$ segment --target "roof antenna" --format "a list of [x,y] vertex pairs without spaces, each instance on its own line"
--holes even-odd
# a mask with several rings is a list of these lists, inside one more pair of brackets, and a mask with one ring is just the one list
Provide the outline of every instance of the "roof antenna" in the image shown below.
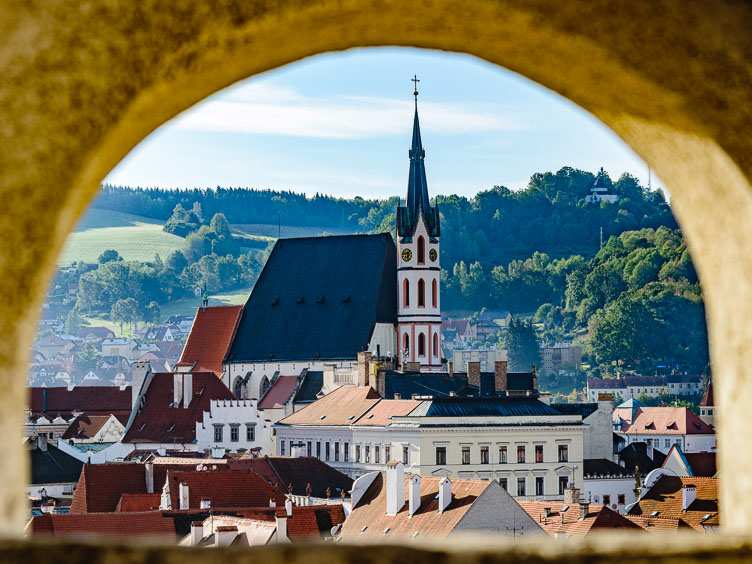
[[418,79],[416,74],[413,79],[410,80],[414,82],[414,91],[416,110],[417,108],[417,98],[419,94],[418,90],[417,89],[417,83],[421,81]]

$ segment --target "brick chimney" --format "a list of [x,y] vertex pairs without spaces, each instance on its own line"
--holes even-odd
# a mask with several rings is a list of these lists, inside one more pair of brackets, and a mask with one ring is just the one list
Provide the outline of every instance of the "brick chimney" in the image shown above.
[[588,516],[589,512],[589,502],[583,500],[579,502],[580,511],[579,520],[583,520]]
[[696,487],[692,485],[684,485],[682,488],[682,510],[685,512],[696,499]]
[[467,361],[467,368],[468,386],[474,386],[480,388],[480,361]]
[[507,372],[508,366],[506,360],[499,361],[496,361],[494,365],[494,370],[495,390],[498,395],[505,395],[508,388],[508,379]]
[[179,510],[185,510],[189,509],[189,486],[184,482],[179,483]]
[[405,503],[404,470],[404,464],[399,461],[391,461],[387,463],[386,472],[386,515],[397,515],[403,507]]
[[409,500],[409,517],[412,517],[419,509],[421,502],[421,478],[418,474],[414,474],[409,480],[408,494]]
[[183,377],[183,398],[184,408],[188,408],[193,398],[192,375],[191,373],[186,373]]
[[448,507],[452,500],[451,486],[451,482],[446,476],[440,480],[439,485],[439,506],[438,513],[442,514],[444,510]]
[[356,386],[365,386],[369,384],[371,353],[367,351],[357,353],[357,379]]
[[174,382],[173,407],[177,408],[182,400],[183,392],[183,373],[174,373],[173,378]]

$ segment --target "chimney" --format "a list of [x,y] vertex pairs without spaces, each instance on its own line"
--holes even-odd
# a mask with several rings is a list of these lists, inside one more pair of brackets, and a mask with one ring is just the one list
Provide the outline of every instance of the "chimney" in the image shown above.
[[39,450],[45,452],[47,451],[48,443],[48,438],[45,432],[37,435],[37,445]]
[[682,487],[682,510],[685,512],[696,499],[696,487],[692,485],[686,485]]
[[179,510],[185,510],[189,509],[189,489],[188,485],[184,482],[179,484]]
[[495,390],[498,395],[505,395],[508,389],[507,362],[505,359],[500,361],[496,361],[494,365],[494,370]]
[[357,352],[357,379],[356,386],[365,386],[369,384],[370,364],[371,356],[371,352]]
[[211,509],[211,500],[208,498],[202,498],[200,502],[200,509],[202,509],[206,510]]
[[589,503],[586,501],[581,501],[579,504],[580,509],[580,513],[579,520],[583,520],[588,516],[589,510]]
[[385,394],[385,377],[384,372],[380,366],[375,363],[371,363],[370,368],[368,379],[370,386],[383,398]]
[[653,460],[654,458],[654,450],[653,441],[649,438],[646,444],[646,453],[649,459]]
[[453,361],[448,361],[447,366],[448,373],[449,377],[453,377]]
[[193,398],[192,377],[192,373],[187,373],[183,375],[183,380],[184,390],[183,394],[184,404],[183,408],[188,408]]
[[480,390],[480,361],[467,361],[467,369],[468,385],[478,387]]
[[269,502],[269,507],[271,508],[275,508],[276,506],[276,501],[275,501],[272,499],[270,499]]
[[190,546],[195,547],[203,538],[203,522],[199,521],[195,521],[191,523],[190,536]]
[[132,407],[136,405],[144,381],[147,375],[150,371],[150,366],[148,362],[135,362],[133,365],[131,375]]
[[282,516],[278,515],[276,517],[276,543],[289,543],[290,541],[287,534],[287,515]]
[[545,507],[544,510],[544,517],[546,518],[550,517],[552,512],[552,508],[550,507]]
[[579,503],[580,499],[580,492],[572,483],[564,490],[564,503],[570,505],[574,504]]
[[448,507],[452,500],[451,486],[451,482],[446,476],[440,480],[439,485],[439,506],[438,513],[442,514],[444,510]]
[[396,515],[403,508],[405,501],[404,464],[399,461],[391,461],[387,463],[386,474],[386,506],[386,515]]
[[394,394],[394,398],[392,399],[399,400],[402,398],[401,393],[395,392]]
[[225,449],[222,447],[212,447],[211,452],[212,458],[217,459],[221,459],[224,457],[225,453]]
[[236,538],[238,534],[237,526],[217,526],[215,534],[215,546],[219,548],[224,547],[229,547]]
[[154,466],[153,462],[146,462],[144,465],[145,469],[145,473],[146,489],[147,493],[154,493]]
[[177,408],[182,400],[183,388],[183,373],[173,373],[174,383],[174,390],[173,407]]
[[418,474],[414,474],[409,480],[409,489],[408,493],[409,497],[409,517],[412,517],[419,509],[421,501],[421,478]]
[[531,381],[532,385],[532,389],[534,393],[538,391],[538,382],[536,370],[536,366],[535,368],[534,364],[531,368],[532,376]]
[[292,501],[291,496],[288,495],[285,502],[285,510],[287,517],[292,517],[293,506],[293,502]]

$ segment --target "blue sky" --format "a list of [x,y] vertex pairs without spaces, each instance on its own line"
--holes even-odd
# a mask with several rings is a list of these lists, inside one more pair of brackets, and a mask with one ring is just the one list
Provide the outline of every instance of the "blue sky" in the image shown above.
[[596,172],[602,165],[615,180],[625,170],[647,184],[648,167],[634,152],[599,121],[575,105],[525,78],[467,55],[403,48],[368,48],[312,57],[236,84],[212,96],[168,122],[142,142],[104,180],[115,184],[177,188],[235,186],[292,190],[309,194],[318,192],[346,197],[388,197],[405,193],[413,110],[413,74],[419,75],[419,109],[430,195],[454,193],[469,196],[497,185],[523,189],[532,174],[570,166]]

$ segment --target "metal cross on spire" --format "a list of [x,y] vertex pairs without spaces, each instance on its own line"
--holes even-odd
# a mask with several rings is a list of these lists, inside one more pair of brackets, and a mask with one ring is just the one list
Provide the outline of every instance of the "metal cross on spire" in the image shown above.
[[417,89],[417,83],[421,81],[418,78],[417,80],[417,75],[414,75],[414,78],[410,80],[414,82],[414,94],[416,103],[417,105],[417,97],[419,93]]

